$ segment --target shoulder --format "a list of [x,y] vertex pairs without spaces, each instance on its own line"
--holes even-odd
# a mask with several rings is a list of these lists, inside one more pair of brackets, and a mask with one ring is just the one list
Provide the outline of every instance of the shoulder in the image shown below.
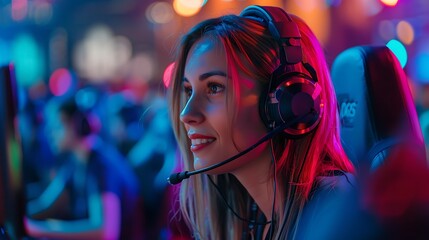
[[318,177],[314,188],[298,220],[297,233],[298,239],[325,239],[321,233],[325,233],[326,229],[331,229],[333,223],[337,221],[336,217],[349,207],[350,200],[356,192],[357,187],[356,178],[353,174],[340,171],[333,171],[326,175]]
[[311,192],[304,210],[310,211],[311,210],[315,211],[314,207],[315,208],[321,209],[326,206],[330,206],[331,203],[341,201],[343,197],[347,197],[357,188],[356,183],[356,179],[354,175],[350,173],[344,172],[339,170],[335,170],[327,173],[326,175],[317,177],[316,182],[314,185],[312,192]]
[[353,174],[338,170],[334,170],[329,172],[324,176],[320,176],[316,179],[316,183],[310,196],[309,200],[311,200],[325,194],[332,194],[346,192],[350,191],[356,188],[356,179]]

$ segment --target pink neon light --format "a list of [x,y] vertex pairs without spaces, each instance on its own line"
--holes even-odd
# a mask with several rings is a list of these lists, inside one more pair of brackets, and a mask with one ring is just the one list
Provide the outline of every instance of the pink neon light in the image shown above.
[[22,20],[27,16],[28,10],[28,0],[12,0],[12,7],[11,11],[13,20],[17,21]]

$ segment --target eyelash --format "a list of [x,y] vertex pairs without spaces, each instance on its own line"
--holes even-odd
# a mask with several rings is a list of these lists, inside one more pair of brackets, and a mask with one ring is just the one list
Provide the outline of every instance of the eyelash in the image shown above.
[[192,88],[188,86],[183,86],[183,92],[184,92],[186,97],[189,99],[192,93]]
[[209,91],[213,90],[213,87],[219,88],[216,90],[212,91],[214,92],[209,93],[213,95],[223,92],[225,90],[225,86],[222,84],[217,83],[213,82],[208,82],[208,84],[207,84],[209,89],[211,90]]
[[[221,93],[225,90],[225,86],[222,84],[214,82],[209,82],[207,83],[208,93],[210,95],[215,95]],[[189,99],[192,94],[192,87],[188,86],[183,86],[183,90],[185,94]],[[214,88],[218,88],[214,90],[213,90]]]

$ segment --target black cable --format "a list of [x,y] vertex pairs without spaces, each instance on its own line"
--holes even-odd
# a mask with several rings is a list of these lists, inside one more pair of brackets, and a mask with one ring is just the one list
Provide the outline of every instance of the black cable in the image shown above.
[[233,209],[225,198],[221,191],[217,185],[208,174],[207,176],[208,178],[215,188],[221,197],[224,203],[231,212],[239,219],[245,222],[257,225],[265,225],[271,223],[271,221],[263,222],[257,222],[253,220],[249,220],[242,217],[237,213]]
[[276,197],[277,187],[277,167],[276,160],[273,147],[273,140],[271,139],[270,141],[271,149],[270,153],[271,152],[273,167],[273,174],[274,178],[273,185],[273,199],[271,217],[271,222],[273,222],[273,224],[271,224],[269,234],[269,238],[267,239],[272,239],[273,237],[275,221],[274,222]]

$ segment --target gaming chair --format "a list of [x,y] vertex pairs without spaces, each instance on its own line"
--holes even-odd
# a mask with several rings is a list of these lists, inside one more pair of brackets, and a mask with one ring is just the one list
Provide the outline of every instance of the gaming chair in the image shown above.
[[341,136],[344,148],[348,156],[355,165],[358,171],[371,171],[380,166],[393,148],[403,143],[413,143],[413,148],[422,159],[426,159],[424,142],[413,99],[407,82],[407,78],[395,55],[385,46],[357,46],[348,49],[339,54],[334,61],[331,70],[332,79],[337,96],[339,112],[341,121]]

